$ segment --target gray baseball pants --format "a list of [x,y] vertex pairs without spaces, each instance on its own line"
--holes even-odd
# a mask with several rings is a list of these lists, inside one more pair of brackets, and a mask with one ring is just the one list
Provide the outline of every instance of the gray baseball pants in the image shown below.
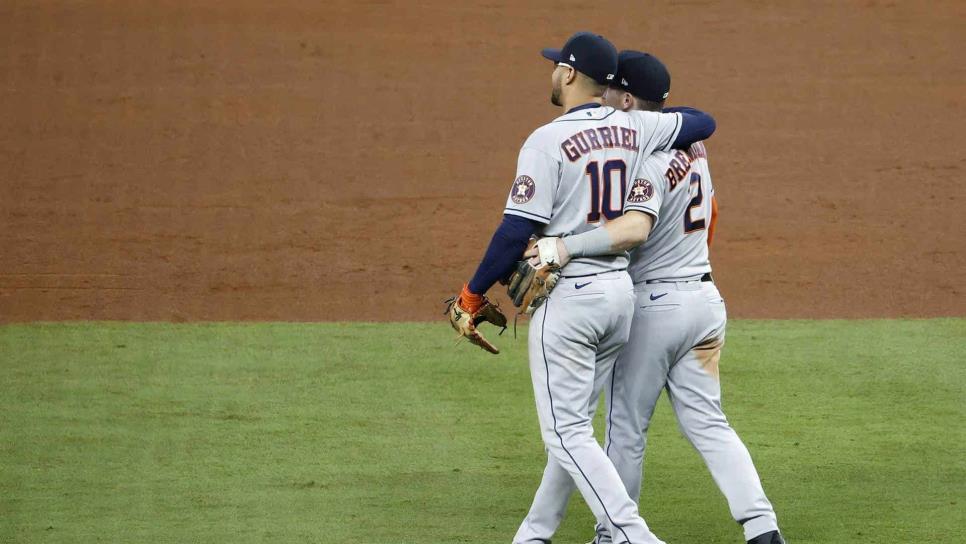
[[544,476],[529,512],[512,541],[516,544],[549,542],[563,516],[570,495],[576,486],[601,526],[606,528],[617,543],[648,544],[663,544],[646,526],[612,462],[594,437],[592,423],[593,410],[601,388],[607,383],[615,360],[628,338],[634,307],[633,284],[625,271],[616,271],[580,278],[562,278],[546,301],[532,316],[529,332],[529,361],[541,433],[549,457]]

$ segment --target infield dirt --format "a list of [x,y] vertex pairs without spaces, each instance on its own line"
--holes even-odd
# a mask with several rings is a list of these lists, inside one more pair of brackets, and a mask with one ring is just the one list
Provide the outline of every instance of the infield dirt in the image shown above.
[[559,114],[548,102],[550,66],[537,52],[584,28],[605,34],[620,47],[649,50],[666,61],[674,77],[669,103],[694,105],[715,114],[720,129],[707,145],[722,214],[712,260],[732,316],[744,318],[966,316],[966,250],[963,117],[966,92],[966,2],[780,2],[678,2],[661,9],[648,3],[490,2],[473,6],[437,0],[399,8],[388,2],[243,2],[186,7],[183,2],[63,3],[17,1],[0,3],[0,322],[77,319],[170,320],[426,320],[441,318],[441,301],[468,279],[500,218],[520,144],[530,131]]

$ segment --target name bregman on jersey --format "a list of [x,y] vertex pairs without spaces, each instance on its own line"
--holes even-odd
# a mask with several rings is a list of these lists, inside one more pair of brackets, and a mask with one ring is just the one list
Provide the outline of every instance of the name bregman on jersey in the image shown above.
[[632,129],[614,126],[587,129],[573,135],[562,143],[561,147],[566,157],[572,162],[576,161],[584,154],[588,153],[592,150],[600,150],[604,148],[620,148],[633,151],[639,151],[638,132]]
[[691,171],[692,162],[702,158],[707,159],[707,155],[703,143],[697,142],[690,147],[687,151],[677,150],[673,151],[673,157],[668,163],[668,167],[664,175],[665,179],[669,183],[669,187],[672,191],[685,177]]

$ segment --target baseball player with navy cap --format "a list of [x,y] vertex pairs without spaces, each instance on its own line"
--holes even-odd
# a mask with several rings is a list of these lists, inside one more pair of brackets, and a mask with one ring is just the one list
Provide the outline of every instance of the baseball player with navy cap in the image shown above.
[[[600,36],[589,32],[578,32],[568,39],[562,48],[546,48],[542,50],[542,55],[556,64],[568,65],[578,72],[590,78],[601,85],[607,85],[613,81],[617,68],[614,58],[616,51],[611,44]],[[559,106],[559,96],[552,99],[553,104]]]
[[[553,63],[551,102],[563,108],[565,113],[533,132],[524,142],[518,158],[517,173],[506,202],[504,216],[474,276],[448,304],[450,324],[473,343],[494,354],[500,351],[484,339],[476,326],[494,314],[484,294],[493,284],[510,276],[532,236],[560,237],[592,230],[622,215],[628,176],[637,170],[645,157],[660,149],[684,148],[711,135],[715,127],[713,118],[695,110],[682,113],[624,112],[602,105],[603,95],[618,70],[618,53],[611,43],[599,35],[582,32],[571,37],[562,48],[542,51]],[[549,460],[532,506],[513,540],[517,544],[549,543],[561,519],[556,511],[543,508],[544,500],[565,486],[567,499],[576,486],[598,521],[618,543],[661,544],[639,514],[611,461],[593,435],[592,418],[594,405],[619,352],[627,340],[634,308],[633,285],[626,271],[628,256],[625,251],[575,258],[562,267],[555,288],[531,316],[528,339],[529,363],[540,429]],[[540,255],[543,265],[554,264],[555,250]]]
[[[628,189],[623,216],[596,230],[559,240],[561,263],[574,256],[609,254],[618,249],[634,249],[629,266],[637,301],[629,340],[617,360],[608,387],[605,452],[614,463],[631,497],[640,497],[644,453],[648,426],[662,389],[666,390],[683,434],[700,453],[720,490],[725,496],[734,519],[742,525],[748,544],[784,544],[773,507],[765,494],[749,452],[726,419],[721,407],[718,365],[725,335],[726,317],[725,304],[712,279],[709,252],[716,215],[716,205],[705,147],[698,141],[686,151],[660,151],[646,158]],[[624,111],[638,110],[661,111],[670,90],[670,73],[655,56],[635,51],[622,51],[619,56],[619,70],[606,95],[605,103]],[[611,542],[611,533],[599,523],[596,543]]]
[[[665,65],[658,59],[651,54],[630,50],[624,50],[619,53],[619,64],[618,73],[610,84],[611,89],[605,99],[608,104],[623,111],[634,109],[654,111],[659,111],[669,95],[671,82],[670,74]],[[612,92],[615,90],[623,90],[624,94]]]

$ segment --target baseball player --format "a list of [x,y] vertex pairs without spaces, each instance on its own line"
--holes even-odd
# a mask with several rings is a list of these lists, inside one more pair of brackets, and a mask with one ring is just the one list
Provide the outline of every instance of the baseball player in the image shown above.
[[[448,311],[451,324],[474,343],[496,354],[498,350],[484,338],[476,326],[482,321],[499,322],[484,294],[495,282],[510,275],[532,235],[561,236],[587,231],[621,215],[629,174],[639,169],[642,159],[656,150],[690,145],[714,132],[714,120],[695,109],[683,113],[625,112],[601,105],[602,97],[617,68],[617,51],[604,37],[584,32],[572,36],[561,49],[544,49],[543,56],[554,62],[551,103],[563,107],[566,113],[530,134],[519,153],[517,171],[501,222],[473,278],[451,302]],[[549,456],[545,474],[564,474],[571,491],[575,485],[599,522],[619,543],[652,544],[661,542],[646,526],[611,462],[593,436],[591,420],[593,403],[627,337],[635,304],[625,251],[616,252],[572,259],[562,270],[555,288],[532,316],[528,343],[530,368],[541,432]],[[546,520],[536,502],[514,538],[515,543],[548,542],[558,520]],[[555,265],[557,245],[541,245],[540,262]],[[544,482],[538,491],[538,497],[549,491]]]
[[[637,247],[632,254],[629,269],[636,295],[636,307],[629,341],[618,358],[608,384],[607,423],[605,447],[631,497],[639,498],[647,429],[661,390],[665,388],[682,432],[702,456],[749,544],[784,544],[773,508],[766,496],[748,450],[730,426],[721,407],[718,363],[725,336],[726,314],[724,302],[712,280],[709,253],[717,212],[706,151],[700,141],[685,151],[661,151],[646,158],[630,184],[622,217],[594,231],[560,239],[559,256],[563,264],[570,258],[612,254],[616,250]],[[652,55],[624,50],[619,56],[618,74],[607,94],[604,103],[622,110],[661,110],[670,88],[670,76],[663,64]],[[609,542],[614,533],[599,523],[596,543]]]

